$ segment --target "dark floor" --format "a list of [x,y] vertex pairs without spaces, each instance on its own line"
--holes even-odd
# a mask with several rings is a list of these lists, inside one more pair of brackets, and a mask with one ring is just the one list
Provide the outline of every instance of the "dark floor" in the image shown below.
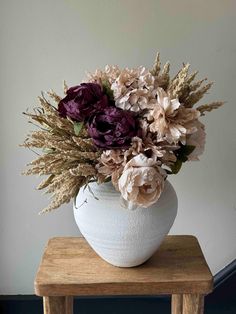
[[[137,297],[133,298],[127,297],[122,298],[95,298],[91,299],[79,298],[75,299],[74,309],[74,313],[83,314],[150,314],[165,314],[170,313],[170,298],[156,297],[145,297],[141,298]],[[236,314],[236,274],[233,275],[210,295],[205,298],[205,314]],[[20,297],[14,301],[14,298],[6,298],[2,297],[0,300],[0,314],[43,314],[42,304],[42,300],[28,297],[28,300],[24,300]]]

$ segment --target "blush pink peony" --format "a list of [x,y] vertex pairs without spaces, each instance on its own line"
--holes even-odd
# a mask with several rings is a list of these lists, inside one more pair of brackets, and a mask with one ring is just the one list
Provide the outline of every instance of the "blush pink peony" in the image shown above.
[[146,208],[157,202],[163,190],[164,186],[165,173],[164,170],[157,166],[157,161],[151,158],[147,158],[144,154],[139,154],[130,160],[125,166],[122,174],[118,182],[119,191],[120,191],[126,207],[132,209],[136,208],[137,206],[141,206]]

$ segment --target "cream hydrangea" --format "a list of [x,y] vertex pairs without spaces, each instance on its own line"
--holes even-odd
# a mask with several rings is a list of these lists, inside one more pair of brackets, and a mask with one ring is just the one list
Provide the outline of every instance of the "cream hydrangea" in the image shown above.
[[117,78],[115,82],[111,86],[112,91],[113,89],[115,101],[115,105],[119,108],[136,112],[139,112],[145,109],[149,108],[153,108],[155,102],[155,98],[154,85],[155,79],[149,71],[144,67],[140,67],[136,69],[124,69]]
[[88,78],[89,82],[96,82],[100,84],[102,84],[102,82],[109,82],[109,84],[113,84],[117,78],[120,74],[121,71],[118,66],[114,65],[106,65],[105,70],[103,70],[97,69],[94,74],[88,73]]
[[159,198],[162,192],[164,187],[164,183],[165,173],[157,164],[156,160],[149,158],[142,154],[139,154],[130,160],[125,166],[122,174],[118,181],[118,187],[122,197],[125,207],[131,209],[135,209],[138,205],[146,208],[150,206],[156,202]]

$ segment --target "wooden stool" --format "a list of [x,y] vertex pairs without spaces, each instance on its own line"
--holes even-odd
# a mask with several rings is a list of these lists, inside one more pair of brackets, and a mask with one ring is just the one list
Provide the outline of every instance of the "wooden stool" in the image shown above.
[[55,238],[49,240],[35,279],[35,293],[39,296],[43,296],[45,314],[73,314],[73,296],[87,296],[138,295],[142,296],[147,295],[172,294],[172,314],[200,314],[204,312],[204,296],[213,290],[213,277],[207,265],[198,242],[196,238],[192,236],[167,236],[159,249],[152,258],[142,265],[134,268],[120,268],[112,266],[104,261],[94,252],[83,238],[75,238],[71,237]]

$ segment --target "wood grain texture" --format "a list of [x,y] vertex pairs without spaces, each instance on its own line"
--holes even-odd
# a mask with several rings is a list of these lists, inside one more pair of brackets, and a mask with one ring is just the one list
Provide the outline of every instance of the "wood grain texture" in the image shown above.
[[161,246],[151,259],[142,265],[134,268],[123,268],[115,267],[107,263],[103,260],[94,252],[83,238],[54,238],[50,240],[47,246],[37,273],[35,281],[35,293],[40,296],[103,295],[146,295],[169,294],[181,294],[185,293],[206,294],[212,291],[212,275],[206,263],[196,238],[192,236],[167,236]]
[[43,302],[44,314],[73,314],[73,297],[68,297],[70,296],[64,297],[60,296],[60,297],[51,296],[49,297],[47,296],[43,298]]
[[73,302],[74,304],[73,300],[73,296],[66,296],[65,299],[65,313],[68,314],[73,314]]
[[182,314],[183,302],[183,295],[181,294],[173,294],[171,298],[171,313],[174,314]]
[[204,312],[204,297],[203,295],[195,294],[184,294],[183,297],[183,314],[203,314]]

